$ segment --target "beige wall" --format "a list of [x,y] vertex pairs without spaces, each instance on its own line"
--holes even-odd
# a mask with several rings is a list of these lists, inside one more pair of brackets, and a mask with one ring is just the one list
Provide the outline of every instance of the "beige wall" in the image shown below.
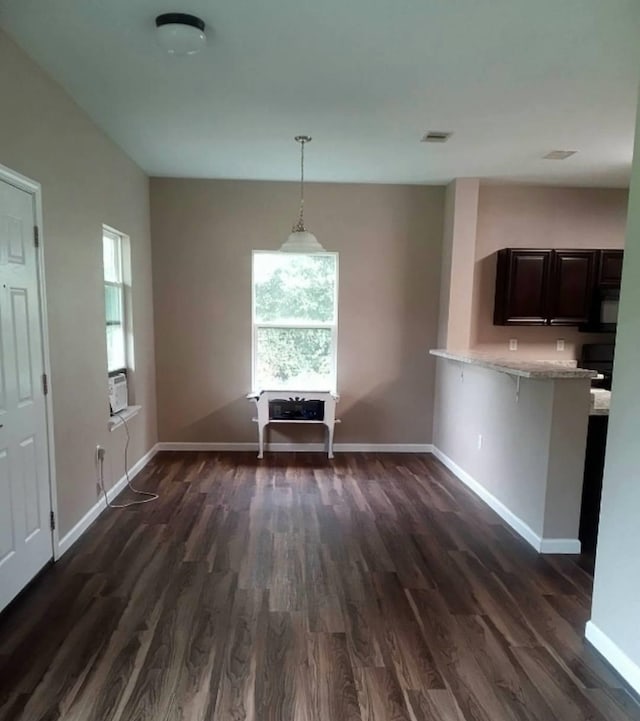
[[[589,380],[560,379],[554,380],[521,379],[518,393],[517,379],[504,373],[439,358],[437,366],[437,380],[434,427],[434,443],[436,448],[523,523],[539,538],[548,542],[557,539],[577,540],[589,407]],[[482,435],[481,449],[477,442]]]
[[[560,328],[542,327],[535,328],[493,326],[496,260],[495,252],[503,247],[588,248],[623,248],[626,220],[627,190],[618,189],[565,188],[544,186],[481,184],[479,197],[476,248],[475,290],[472,327],[472,346],[484,350],[545,359],[578,357],[581,344],[587,342],[603,342],[603,335],[584,335],[575,328]],[[515,354],[508,351],[509,338],[518,338],[519,350]],[[556,352],[556,340],[561,338],[566,340],[565,352]]]
[[640,444],[637,436],[640,426],[640,385],[638,373],[638,350],[640,346],[640,209],[640,117],[639,113],[635,144],[635,154],[629,204],[629,216],[622,287],[612,399],[604,477],[593,596],[592,623],[588,628],[588,636],[615,667],[640,693],[640,535]]
[[88,118],[69,97],[0,30],[0,99],[0,163],[41,183],[43,203],[43,234],[52,374],[51,387],[54,418],[59,531],[62,537],[96,502],[95,450],[97,443],[107,447],[107,484],[122,476],[123,431],[107,432],[108,408],[102,274],[101,225],[107,223],[131,236],[133,271],[133,319],[135,331],[135,401],[143,406],[143,412],[130,423],[133,437],[129,457],[132,464],[156,443],[156,422],[150,248],[148,221],[148,179]]
[[[251,338],[251,249],[277,249],[288,234],[297,211],[297,187],[296,183],[151,179],[151,197],[159,427],[160,440],[178,442],[256,442],[256,429],[250,421],[252,410],[244,395],[250,390]],[[327,249],[340,252],[338,379],[340,426],[336,431],[336,442],[385,443],[428,443],[431,439],[434,363],[426,351],[436,342],[444,195],[444,187],[309,184],[306,193],[306,221]],[[300,429],[293,428],[285,439],[301,440]],[[272,440],[284,440],[273,433]]]
[[454,224],[455,196],[455,181],[446,186],[444,207],[443,232],[441,259],[440,287],[439,310],[437,342],[438,348],[449,348],[449,329],[450,298],[452,283],[452,259],[454,238],[453,234]]
[[453,181],[447,188],[446,192],[440,310],[438,343],[450,349],[468,349],[471,344],[473,301],[479,186],[478,178],[460,178]]

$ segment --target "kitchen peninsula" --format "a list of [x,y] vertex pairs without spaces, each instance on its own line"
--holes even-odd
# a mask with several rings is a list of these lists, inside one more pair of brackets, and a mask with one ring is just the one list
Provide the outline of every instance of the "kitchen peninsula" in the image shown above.
[[434,453],[447,467],[486,502],[517,532],[541,553],[580,553],[578,534],[587,432],[591,403],[590,385],[597,372],[579,368],[569,361],[551,362],[507,359],[467,350],[459,352],[435,349],[429,352],[438,358],[435,408]]

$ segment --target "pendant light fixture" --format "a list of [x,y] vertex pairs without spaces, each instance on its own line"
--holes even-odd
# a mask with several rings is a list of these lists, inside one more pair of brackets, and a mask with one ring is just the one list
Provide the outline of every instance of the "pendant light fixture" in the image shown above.
[[280,251],[285,252],[310,253],[315,252],[322,252],[324,249],[315,236],[307,230],[304,224],[304,152],[305,144],[313,139],[308,136],[301,135],[295,137],[296,142],[300,143],[301,149],[301,169],[300,192],[300,201],[299,214],[297,222],[293,227],[291,233],[288,238],[281,246]]

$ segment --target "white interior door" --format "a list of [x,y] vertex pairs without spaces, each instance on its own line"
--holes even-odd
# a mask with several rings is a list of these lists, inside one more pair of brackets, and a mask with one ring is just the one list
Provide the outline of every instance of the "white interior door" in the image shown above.
[[38,261],[34,235],[35,209],[34,196],[0,179],[0,609],[4,608],[52,557],[53,549],[50,519],[51,503],[49,480],[46,409],[43,382],[44,369],[39,294]]

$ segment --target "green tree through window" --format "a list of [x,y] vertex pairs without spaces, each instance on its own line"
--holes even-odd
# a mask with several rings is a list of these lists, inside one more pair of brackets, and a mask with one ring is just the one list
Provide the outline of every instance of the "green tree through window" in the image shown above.
[[337,255],[333,253],[309,254],[257,252],[253,256],[254,300],[254,386],[258,389],[334,390],[337,318]]

